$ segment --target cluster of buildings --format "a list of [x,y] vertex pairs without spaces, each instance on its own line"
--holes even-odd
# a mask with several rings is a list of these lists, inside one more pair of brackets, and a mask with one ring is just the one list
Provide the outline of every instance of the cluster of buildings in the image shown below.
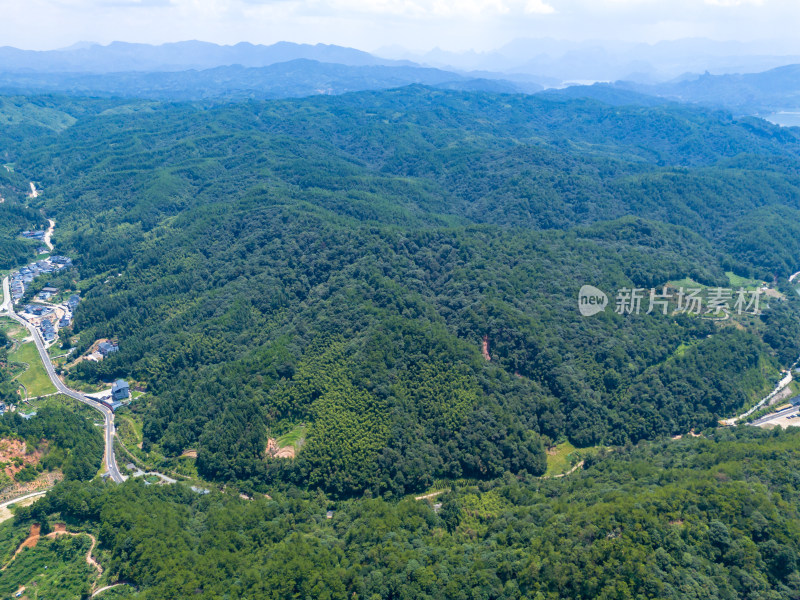
[[39,230],[35,231],[23,231],[21,234],[22,237],[29,239],[34,239],[40,241],[44,241],[46,232],[43,230]]
[[[70,326],[73,312],[80,300],[79,295],[73,295],[67,302],[57,307],[40,304],[29,304],[25,306],[21,316],[30,322],[38,326],[41,334],[44,341],[48,343],[55,341],[59,329]],[[51,294],[59,291],[54,288],[49,288],[53,292],[47,292]],[[46,299],[51,296],[44,297],[40,295],[41,299]]]
[[15,302],[21,299],[24,295],[26,286],[33,282],[35,278],[43,274],[51,273],[71,266],[72,262],[68,257],[58,256],[51,256],[49,258],[34,262],[12,273],[10,277],[10,284],[12,297]]
[[58,324],[59,328],[69,327],[71,324],[74,312],[80,301],[80,295],[71,295],[69,299],[63,305],[66,309]]
[[55,340],[57,336],[57,330],[54,324],[54,310],[52,307],[39,304],[29,304],[24,307],[24,312],[21,316],[30,322],[38,325],[41,335],[45,342],[49,343]]
[[54,341],[57,336],[57,330],[50,319],[42,319],[40,326],[40,330],[43,338],[45,342],[49,343]]
[[[67,302],[56,307],[51,305],[37,304],[29,304],[25,306],[21,316],[33,324],[38,326],[43,339],[47,344],[56,340],[59,329],[70,326],[74,309],[80,301],[80,297],[74,294]],[[59,292],[54,288],[50,288],[54,293]]]
[[[38,325],[43,339],[48,343],[52,342],[56,339],[58,329],[70,326],[72,319],[72,315],[81,298],[77,295],[73,295],[59,309],[58,314],[54,307],[40,304],[30,304],[25,307],[23,316],[33,323]],[[10,274],[10,285],[12,298],[15,303],[21,300],[25,293],[27,287],[33,280],[41,275],[56,272],[72,265],[71,259],[64,256],[55,255],[45,259],[33,262]],[[47,302],[60,291],[53,287],[43,287],[38,296],[38,301]],[[23,232],[23,236],[30,237],[25,234],[35,235],[41,232]]]

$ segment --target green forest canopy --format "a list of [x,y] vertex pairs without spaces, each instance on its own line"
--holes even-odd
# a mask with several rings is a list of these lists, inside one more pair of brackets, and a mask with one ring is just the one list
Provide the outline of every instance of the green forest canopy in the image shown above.
[[[797,134],[753,119],[735,120],[725,113],[675,106],[610,106],[594,101],[411,88],[278,102],[229,104],[155,104],[146,112],[119,111],[121,101],[37,98],[27,116],[65,112],[78,120],[60,132],[32,119],[1,130],[16,172],[41,181],[46,195],[30,204],[57,219],[59,249],[75,258],[84,294],[73,323],[80,353],[100,338],[117,338],[121,350],[100,363],[81,362],[71,375],[90,381],[129,377],[152,392],[135,408],[144,423],[144,448],[175,457],[194,447],[201,476],[264,491],[286,484],[322,488],[338,496],[372,492],[397,495],[427,488],[435,479],[544,473],[544,446],[566,437],[579,446],[621,444],[705,428],[753,403],[771,389],[779,372],[800,355],[798,297],[784,281],[800,262]],[[585,283],[606,289],[658,287],[687,277],[705,286],[728,286],[728,273],[778,281],[785,300],[773,299],[763,316],[723,324],[686,316],[604,314],[582,319],[576,310],[577,291]],[[308,424],[306,443],[292,461],[265,458],[266,440],[300,424]],[[480,348],[485,337],[492,361],[483,360]]]
[[600,457],[567,479],[503,478],[479,486],[462,485],[430,502],[407,499],[394,503],[368,497],[335,503],[322,494],[299,497],[296,493],[246,501],[234,493],[197,494],[184,485],[146,486],[138,479],[119,485],[96,481],[89,484],[64,483],[30,508],[19,510],[13,526],[25,528],[34,520],[62,520],[72,529],[95,531],[105,552],[102,559],[110,577],[133,583],[140,590],[130,596],[144,599],[187,598],[471,599],[624,600],[643,599],[684,600],[688,598],[776,600],[800,596],[800,574],[797,561],[800,543],[798,430],[769,432],[747,427],[715,431],[710,436],[629,446]]

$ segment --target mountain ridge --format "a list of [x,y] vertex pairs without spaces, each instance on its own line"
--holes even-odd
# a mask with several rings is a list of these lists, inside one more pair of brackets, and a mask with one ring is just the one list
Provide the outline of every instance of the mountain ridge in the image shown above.
[[123,97],[166,100],[196,100],[219,99],[227,100],[270,99],[319,95],[335,95],[349,92],[386,89],[418,84],[450,89],[510,93],[535,93],[543,88],[533,83],[517,83],[499,79],[475,78],[438,69],[415,66],[362,65],[356,66],[325,62],[304,58],[299,58],[262,67],[247,67],[239,65],[219,66],[202,70],[148,72],[136,71],[105,73],[17,73],[0,72],[0,92],[19,95],[42,93],[60,93],[76,96]]
[[412,66],[412,62],[383,59],[357,49],[334,45],[318,44],[314,45],[280,42],[270,45],[257,45],[244,42],[229,46],[194,40],[156,45],[142,44],[116,41],[107,45],[85,44],[60,50],[36,51],[19,49],[8,46],[0,47],[0,71],[15,72],[58,72],[103,73],[130,71],[180,71],[192,69],[205,69],[239,64],[246,67],[262,67],[301,58],[337,63],[352,66],[382,65],[387,66]]

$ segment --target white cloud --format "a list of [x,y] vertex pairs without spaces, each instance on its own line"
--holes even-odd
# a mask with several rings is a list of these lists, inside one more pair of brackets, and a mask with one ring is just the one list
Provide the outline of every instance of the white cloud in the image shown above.
[[551,14],[556,12],[554,7],[547,3],[542,0],[528,0],[525,6],[525,13],[530,14],[544,14],[542,15]]
[[515,38],[604,39],[651,43],[688,36],[728,40],[767,40],[766,45],[777,48],[782,40],[787,48],[800,46],[795,30],[800,18],[799,0],[23,0],[0,0],[3,17],[0,45],[42,49],[68,46],[77,41],[90,40],[105,43],[116,40],[152,43],[196,39],[228,44],[243,41],[266,44],[283,41],[332,43],[368,49],[395,44],[416,48],[476,49],[485,50],[499,47]]
[[719,7],[732,8],[749,5],[754,6],[762,6],[765,4],[765,0],[705,0],[706,4]]

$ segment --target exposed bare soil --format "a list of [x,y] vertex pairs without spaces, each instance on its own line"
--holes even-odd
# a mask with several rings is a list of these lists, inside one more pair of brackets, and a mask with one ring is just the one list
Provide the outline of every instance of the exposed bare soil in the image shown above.
[[486,361],[491,361],[491,357],[489,353],[489,342],[488,335],[484,335],[482,342],[482,352],[483,356]]
[[278,458],[294,458],[296,454],[295,446],[279,447],[275,438],[269,438],[266,451],[266,454],[271,457]]
[[[15,475],[26,466],[32,464],[37,464],[43,453],[37,451],[29,453],[25,442],[17,439],[2,438],[0,441],[0,463],[5,463],[4,473],[13,479]],[[22,464],[14,464],[14,459],[22,460]]]

